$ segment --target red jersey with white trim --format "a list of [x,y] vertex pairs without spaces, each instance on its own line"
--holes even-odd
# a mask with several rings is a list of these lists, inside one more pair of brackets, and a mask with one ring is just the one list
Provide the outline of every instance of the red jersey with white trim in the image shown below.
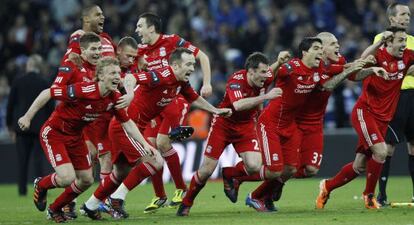
[[383,67],[389,74],[390,80],[386,80],[380,77],[372,75],[367,77],[363,82],[362,92],[357,102],[364,105],[377,119],[384,121],[391,121],[392,118],[396,109],[397,103],[399,98],[402,81],[407,72],[408,68],[414,63],[414,51],[407,49],[404,50],[402,59],[394,57],[387,52],[386,48],[382,47],[377,52],[375,56],[377,62],[377,66]]
[[278,134],[284,136],[289,136],[294,128],[296,116],[303,107],[303,106],[311,92],[319,83],[324,70],[320,67],[316,68],[309,68],[304,65],[300,59],[294,58],[280,67],[276,76],[276,86],[282,89],[283,91],[282,97],[271,100],[268,106],[264,110],[258,119],[264,122],[270,122]]
[[199,53],[199,49],[190,43],[179,36],[175,34],[168,35],[164,34],[160,34],[159,39],[152,45],[142,44],[138,45],[138,55],[137,60],[139,57],[143,57],[147,63],[147,70],[153,70],[168,66],[168,61],[169,57],[173,51],[177,48],[182,47],[189,49],[195,56]]
[[[104,56],[108,56],[116,58],[116,45],[113,41],[109,34],[103,32],[99,34],[101,40],[102,50],[101,55]],[[80,44],[80,40],[81,34],[75,32],[75,33],[71,35],[67,49],[67,50],[62,60],[62,62],[66,62],[70,53],[75,53],[80,55],[81,53]]]
[[[327,104],[332,92],[330,91],[323,91],[319,89],[316,89],[311,92],[302,109],[296,119],[298,123],[302,124],[313,125],[322,125],[323,120]],[[328,80],[339,73],[343,72],[344,68],[344,64],[346,64],[346,59],[342,56],[340,56],[339,60],[336,62],[330,60],[327,62],[321,61],[320,66],[323,68],[324,72],[321,76],[321,84],[325,83]]]
[[70,85],[58,86],[50,88],[50,91],[52,98],[62,101],[62,103],[58,105],[48,120],[51,125],[50,126],[60,130],[64,133],[71,135],[79,135],[83,128],[85,126],[99,117],[104,113],[108,112],[115,116],[120,122],[125,122],[129,120],[128,114],[125,109],[115,109],[116,102],[119,98],[121,96],[119,92],[112,92],[108,95],[104,97],[100,96],[98,83],[94,82],[88,83],[84,82]]
[[232,74],[227,82],[226,87],[226,91],[223,99],[219,105],[219,108],[232,108],[233,114],[229,117],[224,119],[228,121],[240,123],[249,122],[256,118],[259,108],[257,107],[251,109],[240,111],[236,111],[234,108],[233,103],[243,98],[256,97],[264,94],[268,86],[273,82],[274,78],[273,74],[269,69],[268,74],[268,78],[262,88],[257,87],[253,87],[248,84],[247,77],[247,70],[241,70]]
[[165,106],[169,104],[178,94],[182,94],[187,101],[192,102],[198,98],[199,96],[190,85],[188,82],[178,81],[175,76],[171,67],[169,66],[161,69],[144,72],[134,74],[138,85],[140,85],[135,94],[134,100],[133,100],[128,108],[128,113],[135,122],[139,122],[137,116],[142,115],[150,119],[154,118],[161,113]]
[[80,82],[93,82],[95,75],[95,66],[86,61],[82,60],[82,68],[80,68],[70,61],[63,62],[59,68],[58,69],[58,73],[53,83],[53,86],[59,86],[72,84]]

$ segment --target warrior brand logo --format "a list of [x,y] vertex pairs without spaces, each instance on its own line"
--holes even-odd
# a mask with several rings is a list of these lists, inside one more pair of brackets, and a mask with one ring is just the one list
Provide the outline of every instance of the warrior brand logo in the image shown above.
[[90,105],[88,105],[84,108],[87,109],[92,109],[92,106]]
[[325,80],[329,78],[329,76],[325,74],[324,74],[320,77],[324,80]]
[[302,78],[304,77],[300,76],[299,75],[298,80],[302,81],[304,79]]

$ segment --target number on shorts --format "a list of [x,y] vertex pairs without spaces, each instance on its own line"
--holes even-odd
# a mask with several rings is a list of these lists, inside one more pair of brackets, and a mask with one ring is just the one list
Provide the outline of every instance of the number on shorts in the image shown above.
[[259,147],[258,141],[255,139],[250,140],[254,143],[254,150],[259,151],[260,150]]
[[321,154],[317,154],[319,153],[315,152],[314,151],[313,156],[311,163],[314,164],[318,164],[316,165],[320,166],[322,159],[323,155]]

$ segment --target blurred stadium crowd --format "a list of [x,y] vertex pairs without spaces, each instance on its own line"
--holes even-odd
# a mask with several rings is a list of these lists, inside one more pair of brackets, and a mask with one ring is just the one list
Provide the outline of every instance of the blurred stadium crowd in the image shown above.
[[[301,39],[306,36],[312,36],[321,31],[328,31],[336,34],[341,46],[341,53],[351,60],[356,59],[371,42],[376,34],[384,30],[387,25],[385,14],[386,5],[395,1],[387,0],[263,0],[169,0],[108,0],[104,1],[78,0],[2,0],[0,10],[1,31],[0,36],[0,142],[8,139],[6,122],[5,124],[7,99],[9,88],[15,78],[23,74],[28,54],[37,53],[43,56],[46,63],[43,72],[52,82],[61,58],[65,52],[70,34],[81,27],[80,12],[82,7],[95,3],[101,6],[106,16],[104,30],[112,36],[115,42],[127,34],[136,38],[135,25],[139,14],[148,11],[158,14],[163,20],[163,33],[176,33],[193,43],[209,55],[211,63],[213,91],[213,96],[208,100],[215,105],[220,101],[224,93],[227,76],[237,69],[242,67],[245,57],[254,51],[263,51],[270,59],[275,60],[278,52],[287,49],[293,53]],[[327,128],[344,127],[349,126],[348,116],[359,93],[359,84],[346,81],[341,87],[336,89],[328,106],[325,124]],[[195,89],[199,88],[202,76],[201,71],[196,71],[191,82]],[[401,1],[413,8],[414,1]],[[409,33],[414,30],[414,23],[412,23]]]

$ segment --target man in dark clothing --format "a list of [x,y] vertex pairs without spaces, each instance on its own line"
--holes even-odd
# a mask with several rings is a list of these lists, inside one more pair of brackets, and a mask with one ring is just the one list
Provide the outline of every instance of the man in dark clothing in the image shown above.
[[43,123],[47,120],[54,108],[54,104],[51,100],[47,106],[40,110],[34,119],[30,128],[28,131],[23,131],[17,126],[17,121],[28,109],[34,100],[39,94],[43,90],[50,86],[49,82],[40,75],[42,64],[42,60],[41,56],[35,54],[30,56],[26,65],[26,74],[15,79],[12,85],[8,101],[6,121],[12,140],[16,143],[16,147],[18,159],[18,193],[22,196],[27,194],[27,186],[28,168],[32,151],[33,153],[34,177],[42,176],[42,163],[45,159],[39,141],[39,131]]

